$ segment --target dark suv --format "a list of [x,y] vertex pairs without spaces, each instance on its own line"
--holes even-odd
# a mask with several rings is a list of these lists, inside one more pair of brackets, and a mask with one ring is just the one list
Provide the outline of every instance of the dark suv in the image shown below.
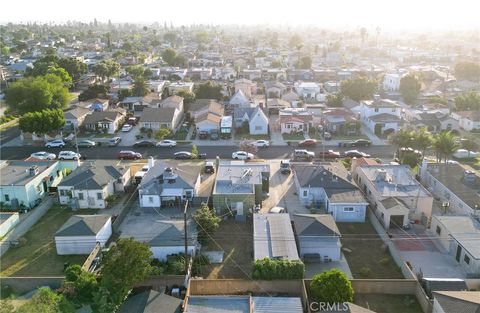
[[369,140],[363,139],[360,139],[350,142],[347,143],[346,146],[355,147],[367,147],[371,146],[372,142]]

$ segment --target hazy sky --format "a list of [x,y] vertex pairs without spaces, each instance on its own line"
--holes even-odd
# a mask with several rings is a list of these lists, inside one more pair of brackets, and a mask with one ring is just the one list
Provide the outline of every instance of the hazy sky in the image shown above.
[[172,22],[177,26],[185,24],[259,24],[317,25],[323,27],[356,27],[361,26],[374,27],[378,25],[384,30],[430,30],[439,29],[452,30],[460,28],[480,28],[480,1],[476,0],[358,0],[247,0],[234,1],[228,0],[114,0],[1,0],[0,22],[27,22],[31,21],[48,22],[61,22],[72,20],[88,22],[96,18],[100,21],[125,22],[136,22],[148,24],[154,22]]

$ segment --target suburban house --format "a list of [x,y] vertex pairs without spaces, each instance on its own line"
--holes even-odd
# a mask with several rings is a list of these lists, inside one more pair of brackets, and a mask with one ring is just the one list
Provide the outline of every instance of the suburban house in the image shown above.
[[125,187],[130,185],[131,175],[130,167],[123,164],[120,164],[116,161],[97,160],[93,161],[86,161],[62,181],[58,186],[59,203],[63,205],[69,205],[75,208],[107,208],[107,198],[116,193],[121,193],[125,191]]
[[352,181],[351,174],[344,168],[342,164],[334,162],[323,162],[319,164],[294,165],[294,178],[296,187],[300,202],[304,205],[319,209],[325,213],[330,213],[337,222],[365,222],[366,208],[368,204],[360,191]]
[[480,291],[434,291],[433,294],[433,306],[432,313],[444,313],[471,312],[480,312]]
[[298,132],[308,133],[309,129],[313,126],[313,118],[312,114],[305,109],[298,109],[290,108],[288,109],[280,110],[278,122],[280,126],[280,132],[283,134],[288,134]]
[[414,119],[410,120],[410,125],[411,125],[418,129],[425,128],[429,131],[434,132],[439,132],[443,130],[459,130],[459,122],[453,118],[448,114],[443,113],[438,111],[433,113],[424,112],[420,112],[414,115]]
[[264,83],[265,89],[265,94],[266,94],[268,98],[280,98],[285,92],[287,88],[283,83],[275,81],[268,81]]
[[176,95],[167,98],[163,100],[159,100],[161,99],[151,101],[151,103],[150,107],[157,108],[174,108],[181,112],[183,115],[184,111],[184,98]]
[[397,102],[387,99],[374,99],[376,100],[361,101],[361,115],[363,123],[372,132],[376,134],[386,134],[398,131],[403,126],[404,122],[402,118],[401,107]]
[[171,107],[159,108],[152,108],[148,107],[143,110],[140,117],[139,123],[140,127],[143,127],[147,129],[151,129],[155,132],[161,128],[165,128],[169,129],[174,132],[175,132],[181,121],[183,117],[183,113],[176,108]]
[[400,83],[401,79],[404,75],[396,73],[388,73],[384,75],[383,84],[382,82],[383,90],[388,91],[398,91],[400,87]]
[[253,214],[253,232],[254,260],[260,260],[266,258],[272,259],[295,260],[299,260],[295,239],[289,213],[269,213],[267,214]]
[[477,216],[459,216],[435,215],[432,219],[430,230],[432,236],[437,237],[441,245],[456,262],[460,265],[467,275],[467,277],[478,278],[480,275],[480,244],[480,218]]
[[262,70],[260,69],[244,69],[241,71],[241,75],[246,78],[250,80],[257,80],[262,78]]
[[173,206],[179,206],[187,200],[192,201],[197,195],[201,183],[200,170],[200,166],[180,166],[177,168],[171,167],[163,162],[158,162],[152,167],[151,167],[142,179],[138,188],[140,207],[147,208],[157,208]]
[[240,88],[239,90],[235,92],[235,94],[231,97],[229,101],[229,105],[235,108],[238,107],[250,107],[250,99],[247,97],[246,96]]
[[212,77],[213,69],[211,68],[207,68],[204,67],[200,68],[191,68],[188,72],[192,80],[207,80],[211,78]]
[[122,100],[119,104],[119,106],[123,108],[128,112],[132,113],[137,116],[138,115],[142,112],[144,108],[149,106],[151,104],[142,97],[137,97],[131,96],[133,97],[127,97]]
[[36,205],[52,189],[58,186],[58,185],[66,175],[66,169],[74,170],[78,162],[39,161],[11,161],[0,161],[0,201],[15,208],[19,206],[32,207]]
[[249,134],[254,135],[264,135],[268,134],[268,128],[269,122],[268,118],[260,107],[256,106],[258,107],[252,108],[237,108],[234,110],[235,126],[237,128],[241,128],[246,121],[248,124]]
[[352,161],[352,170],[353,176],[358,185],[363,191],[372,206],[373,211],[386,229],[409,225],[409,220],[421,221],[425,226],[432,215],[433,198],[429,191],[424,188],[414,177],[408,165],[391,165],[387,164],[367,165],[357,165],[358,158]]
[[480,112],[478,111],[460,111],[458,112],[453,112],[452,115],[453,118],[459,121],[459,127],[467,131],[480,130]]
[[102,111],[95,111],[85,117],[83,125],[87,131],[100,132],[104,132],[110,134],[114,134],[120,127],[124,121],[126,117],[125,111],[120,109],[114,109],[116,110]]
[[191,93],[193,91],[194,83],[192,82],[188,82],[179,81],[171,83],[168,87],[168,90],[170,95],[174,95],[181,91],[183,91]]
[[213,203],[213,207],[218,215],[227,212],[235,212],[239,216],[244,216],[258,204],[262,202],[263,193],[268,193],[269,189],[270,168],[269,165],[261,163],[246,163],[243,161],[226,161],[220,163],[218,167],[212,195]]
[[218,101],[214,99],[197,99],[194,103],[189,104],[187,113],[190,119],[193,119],[194,122],[197,123],[197,119],[210,113],[220,116],[220,117],[224,115],[224,109],[222,105]]
[[100,243],[101,247],[104,247],[112,234],[112,221],[110,215],[74,215],[67,220],[55,234],[54,238],[55,240],[57,255],[87,255],[91,253],[97,243]]
[[300,98],[298,94],[291,90],[289,91],[288,91],[284,94],[281,97],[281,99],[288,102],[292,105],[296,104],[299,101],[299,97]]
[[244,95],[248,98],[252,98],[252,96],[256,94],[257,90],[257,88],[256,83],[255,83],[248,79],[243,78],[235,80],[234,84],[235,92],[238,92],[240,89]]
[[267,99],[267,107],[269,114],[278,114],[279,111],[285,109],[289,108],[292,106],[290,102],[277,98],[270,98],[272,99]]
[[298,95],[302,98],[306,100],[315,100],[317,95],[318,94],[319,94],[321,89],[319,85],[317,83],[313,82],[298,82],[293,86],[295,86],[295,90]]
[[176,297],[171,296],[165,293],[154,290],[147,290],[128,297],[119,308],[118,313],[154,313],[158,312],[167,313],[182,313],[182,305],[183,301]]
[[72,129],[77,128],[82,125],[87,115],[91,113],[91,111],[87,108],[79,107],[74,108],[68,111],[64,112],[64,116],[66,123],[65,127],[68,129]]
[[422,182],[435,196],[439,197],[442,202],[448,203],[448,209],[460,215],[469,215],[474,214],[476,210],[480,207],[480,174],[471,167],[467,165],[443,163],[429,163],[425,160],[422,164],[420,171]]
[[326,130],[332,134],[343,135],[358,135],[360,131],[360,122],[357,115],[350,110],[346,108],[328,108],[322,112],[322,122]]
[[326,262],[331,261],[337,261],[341,259],[341,243],[340,241],[341,235],[333,217],[329,214],[293,214],[293,220],[294,228],[299,246],[300,256],[302,259],[315,260]]

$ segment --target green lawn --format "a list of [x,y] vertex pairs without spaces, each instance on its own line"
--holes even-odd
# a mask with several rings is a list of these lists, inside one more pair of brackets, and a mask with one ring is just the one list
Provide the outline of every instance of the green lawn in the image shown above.
[[266,134],[267,135],[259,135],[241,134],[235,134],[235,139],[238,140],[270,140],[270,135]]
[[69,209],[55,205],[19,240],[19,246],[10,248],[1,258],[0,271],[0,277],[18,276],[23,277],[28,276],[32,277],[45,276],[59,276],[63,275],[63,269],[65,261],[71,264],[83,264],[88,255],[72,256],[61,256],[57,255],[55,246],[54,237],[55,232],[67,221],[69,217],[75,214],[92,214],[99,211],[90,209],[73,212]]
[[282,134],[283,140],[288,141],[297,141],[304,140],[305,138],[303,133],[288,134],[284,133],[286,134]]
[[172,137],[174,137],[171,139],[178,140],[182,140],[180,141],[186,140],[186,138],[188,134],[188,130],[180,130],[176,132]]
[[354,303],[365,308],[369,309],[378,313],[421,313],[423,312],[419,304],[413,295],[398,295],[376,294],[354,294]]

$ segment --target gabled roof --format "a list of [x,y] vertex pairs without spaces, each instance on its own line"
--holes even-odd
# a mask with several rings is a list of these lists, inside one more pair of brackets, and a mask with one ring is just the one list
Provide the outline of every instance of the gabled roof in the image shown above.
[[170,107],[154,108],[152,108],[148,107],[143,109],[140,119],[140,123],[145,122],[147,122],[172,123],[175,112],[178,109]]
[[229,102],[229,104],[236,105],[245,105],[250,103],[249,99],[245,96],[241,89],[239,89],[231,98]]
[[93,124],[97,123],[101,121],[114,121],[124,115],[124,114],[117,110],[113,110],[109,111],[97,111],[90,113],[92,114],[87,115],[84,121],[85,124]]
[[170,296],[166,294],[158,292],[154,290],[148,290],[127,298],[119,309],[118,313],[180,313],[181,311],[182,300],[178,298]]
[[328,214],[294,214],[293,219],[297,236],[311,236],[330,237],[334,236],[339,238],[341,235],[339,230],[332,215]]
[[139,188],[142,194],[156,194],[160,195],[166,189],[175,189],[179,188],[184,189],[194,189],[200,172],[200,166],[180,166],[177,168],[170,167],[173,171],[172,174],[166,173],[165,169],[169,167],[167,163],[161,162],[157,162],[154,167],[151,168],[143,178]]
[[371,116],[367,118],[375,122],[401,122],[402,120],[401,118],[395,115],[387,113],[383,113],[372,116]]
[[436,291],[432,293],[442,309],[444,313],[455,313],[459,312],[464,313],[480,313],[480,291]]
[[66,223],[55,233],[55,236],[64,236],[62,237],[71,236],[95,236],[105,225],[112,217],[109,215],[74,215],[68,219]]
[[64,115],[65,119],[75,119],[83,116],[91,112],[88,108],[78,107],[77,107],[73,109],[65,112]]
[[95,190],[102,189],[109,181],[116,180],[124,175],[129,169],[124,165],[116,165],[117,161],[97,160],[95,161],[89,161],[85,162],[68,176],[62,180],[58,186],[61,187],[73,187],[80,190]]

